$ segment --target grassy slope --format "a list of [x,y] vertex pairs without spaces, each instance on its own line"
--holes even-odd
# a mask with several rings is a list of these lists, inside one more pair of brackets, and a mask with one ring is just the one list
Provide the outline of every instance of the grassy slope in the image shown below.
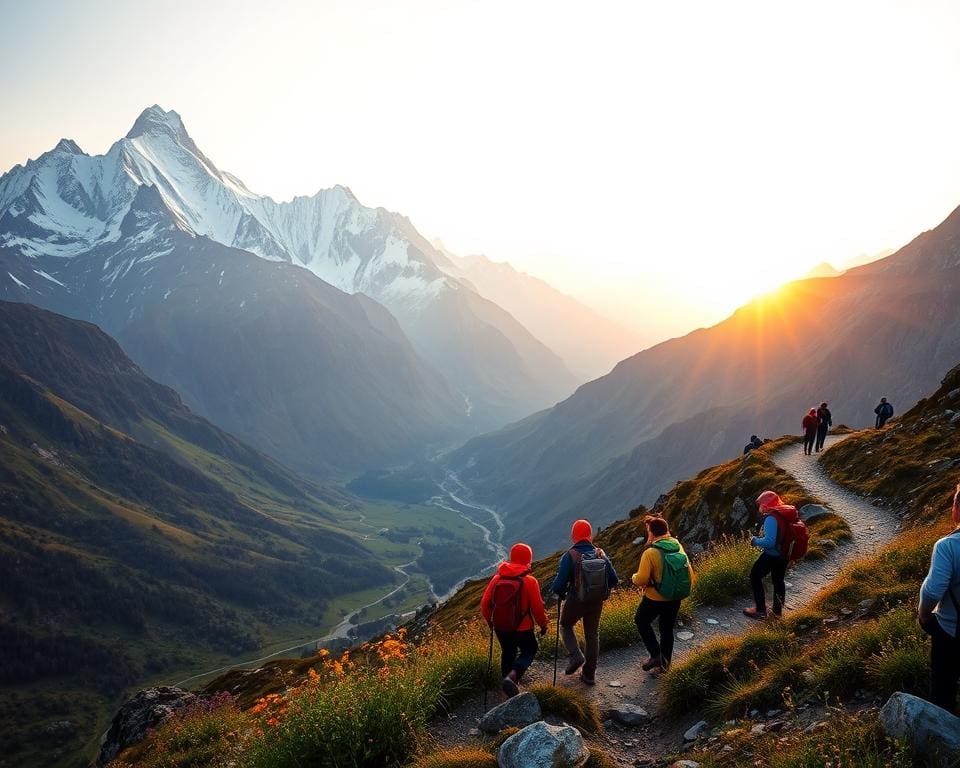
[[[914,619],[916,596],[928,566],[933,542],[953,528],[947,514],[958,477],[951,465],[960,448],[960,424],[950,424],[953,412],[960,411],[960,367],[947,374],[940,388],[885,429],[859,432],[826,453],[823,461],[835,481],[906,511],[904,531],[877,553],[846,566],[810,606],[776,627],[761,627],[741,637],[720,639],[669,672],[664,681],[665,709],[683,711],[702,706],[717,719],[740,715],[752,707],[783,706],[783,688],[789,685],[793,702],[840,697],[842,709],[849,697],[861,689],[883,698],[896,690],[926,693],[928,645]],[[848,734],[830,734],[842,749],[865,749],[859,741],[874,727],[853,717]],[[863,756],[863,765],[883,764],[896,749],[879,737],[870,735]],[[754,765],[736,752],[693,756],[708,765]]]

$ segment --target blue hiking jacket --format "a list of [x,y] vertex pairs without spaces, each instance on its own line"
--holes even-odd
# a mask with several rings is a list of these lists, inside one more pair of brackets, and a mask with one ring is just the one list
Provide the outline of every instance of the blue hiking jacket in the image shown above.
[[752,537],[751,542],[752,545],[761,549],[763,553],[775,557],[780,557],[780,552],[777,546],[778,530],[778,522],[775,516],[769,514],[765,516],[763,524],[763,537]]
[[[574,579],[574,568],[573,559],[568,551],[561,557],[557,575],[552,583],[551,591],[562,599],[565,599]],[[618,585],[619,579],[614,567],[608,557],[604,553],[608,584],[611,589]],[[574,544],[573,548],[584,554],[595,555],[596,547],[589,541],[583,540]]]

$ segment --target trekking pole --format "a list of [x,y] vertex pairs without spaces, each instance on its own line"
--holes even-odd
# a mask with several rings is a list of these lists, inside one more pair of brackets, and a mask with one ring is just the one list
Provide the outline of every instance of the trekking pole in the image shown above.
[[562,598],[558,595],[557,604],[557,618],[556,629],[553,676],[553,686],[555,687],[557,683],[557,673],[558,659],[559,643],[560,621]]
[[488,658],[488,663],[485,677],[483,683],[483,706],[484,714],[487,710],[488,694],[489,682],[489,678],[492,672],[492,665],[493,643],[494,630],[492,622],[490,625],[489,647]]

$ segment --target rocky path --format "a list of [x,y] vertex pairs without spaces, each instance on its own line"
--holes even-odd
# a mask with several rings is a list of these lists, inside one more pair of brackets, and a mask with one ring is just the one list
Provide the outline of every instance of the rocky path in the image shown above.
[[[801,445],[791,445],[771,456],[775,462],[794,477],[811,494],[825,501],[830,510],[846,519],[853,534],[852,540],[840,544],[829,557],[818,561],[805,561],[791,567],[787,575],[787,612],[803,607],[834,578],[841,567],[852,559],[870,553],[891,539],[899,528],[899,517],[890,510],[875,507],[857,495],[831,481],[827,476],[817,457],[804,456]],[[638,638],[637,645],[601,653],[596,687],[587,689],[602,711],[625,704],[637,705],[652,713],[657,710],[657,678],[642,671],[639,666],[648,656]],[[657,718],[647,726],[624,730],[610,729],[602,740],[603,747],[623,766],[645,765],[647,761],[675,752],[682,745],[682,734],[697,718],[692,712],[689,718],[666,720]],[[691,623],[678,628],[673,662],[679,661],[717,635],[738,634],[757,624],[742,615],[741,610],[751,603],[749,598],[741,598],[731,607],[698,609]],[[476,726],[482,709],[478,701],[466,704],[433,729],[436,738],[443,745],[463,744],[469,741],[468,731]],[[528,682],[552,681],[552,664],[539,661],[530,669]],[[557,685],[581,687],[576,678],[565,679],[561,671]],[[826,448],[841,440],[844,436],[830,436]],[[491,703],[497,703],[497,693],[491,693]]]

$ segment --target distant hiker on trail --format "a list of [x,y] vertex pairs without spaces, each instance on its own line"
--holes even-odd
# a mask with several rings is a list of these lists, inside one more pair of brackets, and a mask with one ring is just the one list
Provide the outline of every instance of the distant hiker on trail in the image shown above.
[[485,620],[495,633],[501,648],[501,663],[502,689],[510,697],[518,694],[520,681],[535,657],[539,646],[534,631],[535,624],[540,627],[540,636],[546,634],[548,622],[538,581],[531,573],[533,554],[532,549],[524,543],[517,543],[511,548],[509,561],[502,562],[488,584],[481,600],[481,612]]
[[[642,598],[635,615],[635,623],[650,657],[641,665],[644,671],[665,671],[669,668],[674,646],[674,627],[682,600],[689,595],[695,577],[690,561],[679,542],[670,535],[667,521],[661,517],[648,517],[645,521],[647,533],[647,545],[640,559],[637,572],[632,575],[633,584],[642,589]],[[654,619],[659,619],[660,639],[658,640],[652,626]]]
[[818,421],[816,444],[815,450],[819,453],[822,449],[828,432],[832,424],[832,415],[828,407],[826,402],[822,402],[816,413]]
[[747,454],[753,450],[762,446],[764,442],[756,435],[752,435],[748,444],[744,447],[743,451],[743,455]]
[[918,615],[920,625],[931,637],[931,647],[930,702],[952,713],[955,711],[960,677],[960,484],[954,494],[951,518],[956,527],[952,533],[938,540],[934,545],[930,568],[921,588]]
[[757,497],[757,505],[763,518],[762,535],[753,537],[750,543],[762,550],[750,573],[750,580],[756,607],[743,609],[743,613],[750,618],[764,620],[767,616],[763,579],[766,575],[771,574],[774,595],[773,615],[780,616],[785,599],[785,574],[789,561],[802,558],[807,548],[807,530],[794,506],[785,504],[779,495],[767,489]]
[[888,419],[892,417],[894,412],[892,404],[888,403],[886,397],[881,397],[880,401],[874,410],[876,418],[875,428],[879,429],[883,428]]
[[819,422],[817,415],[817,409],[811,408],[809,412],[802,420],[802,428],[804,432],[804,451],[805,455],[811,455],[816,441]]
[[[588,521],[581,519],[572,524],[571,537],[574,544],[561,558],[557,575],[550,590],[563,601],[560,617],[560,629],[563,642],[568,655],[568,664],[564,672],[570,676],[582,667],[580,678],[585,684],[594,685],[599,651],[599,624],[604,601],[609,595],[611,589],[619,583],[618,575],[608,557],[592,543],[592,527]],[[587,656],[581,651],[574,630],[576,623],[582,620]]]

